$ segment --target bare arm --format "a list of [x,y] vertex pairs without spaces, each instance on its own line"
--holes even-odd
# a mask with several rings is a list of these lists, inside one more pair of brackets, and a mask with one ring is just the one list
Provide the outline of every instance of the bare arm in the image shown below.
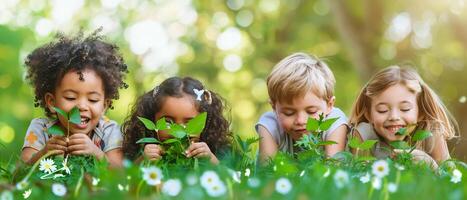
[[330,157],[339,152],[344,151],[346,143],[347,137],[346,139],[348,129],[346,125],[340,125],[336,130],[329,134],[329,136],[325,139],[328,141],[332,141],[337,142],[337,144],[327,145],[325,147],[325,151],[326,155]]
[[104,156],[105,158],[109,163],[111,167],[119,168],[122,167],[123,159],[123,153],[122,148],[118,148],[114,149],[104,153]]
[[278,147],[271,134],[267,129],[260,125],[258,127],[258,133],[260,137],[259,144],[259,155],[260,163],[264,164],[268,159],[273,157],[277,152],[278,151]]
[[450,156],[448,148],[447,143],[443,136],[432,136],[436,138],[434,138],[434,146],[433,150],[431,154],[432,158],[438,163],[440,163],[448,159],[450,159]]

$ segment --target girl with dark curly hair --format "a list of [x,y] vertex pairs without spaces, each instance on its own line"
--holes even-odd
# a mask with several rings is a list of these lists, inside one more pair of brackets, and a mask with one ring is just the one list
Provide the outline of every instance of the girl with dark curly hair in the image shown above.
[[[139,97],[130,114],[123,125],[124,142],[123,143],[123,150],[128,158],[134,160],[138,163],[145,158],[152,160],[156,160],[161,159],[164,154],[164,150],[162,146],[155,144],[147,144],[140,148],[135,142],[147,135],[152,135],[153,132],[145,128],[143,123],[138,120],[138,117],[142,117],[156,121],[164,117],[168,123],[186,124],[191,119],[203,112],[207,112],[207,118],[204,130],[200,135],[199,142],[195,142],[190,145],[186,151],[186,157],[209,158],[211,163],[215,164],[219,163],[218,157],[225,154],[230,148],[231,142],[231,134],[229,131],[229,122],[224,118],[223,113],[225,106],[221,97],[217,94],[206,89],[201,82],[190,77],[173,77],[165,80],[158,86]],[[171,137],[166,131],[157,131],[158,138],[163,141]],[[142,155],[139,154],[142,149]]]
[[[48,153],[56,154],[91,155],[99,159],[106,159],[113,166],[120,166],[123,158],[122,147],[122,134],[117,123],[103,116],[107,108],[111,107],[112,100],[119,98],[118,88],[128,88],[127,84],[123,81],[125,74],[128,73],[127,67],[116,46],[103,41],[97,31],[84,39],[81,33],[74,37],[69,37],[62,35],[57,35],[56,40],[36,49],[28,55],[25,63],[27,70],[27,78],[34,88],[35,96],[35,106],[39,106],[44,109],[47,117],[32,119],[26,134],[21,156],[22,160],[29,164],[35,163],[39,158]],[[69,123],[69,127],[67,131],[68,118],[58,115],[54,107],[68,112],[75,106],[79,109],[81,120],[80,124]],[[57,124],[65,132],[69,132],[69,137],[53,135],[49,134],[47,129]]]

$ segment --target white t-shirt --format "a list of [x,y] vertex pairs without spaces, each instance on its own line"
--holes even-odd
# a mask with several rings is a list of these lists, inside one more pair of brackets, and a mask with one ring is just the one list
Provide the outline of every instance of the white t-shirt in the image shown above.
[[[275,112],[270,111],[263,114],[260,118],[255,127],[257,134],[260,125],[264,127],[271,135],[278,146],[278,150],[283,152],[290,153],[294,153],[294,142],[291,136],[285,133],[278,120],[277,116]],[[339,108],[333,107],[331,111],[325,118],[326,119],[335,118],[339,117],[331,126],[328,130],[323,133],[323,140],[326,140],[329,134],[333,132],[342,125],[347,125],[347,118],[343,112]]]

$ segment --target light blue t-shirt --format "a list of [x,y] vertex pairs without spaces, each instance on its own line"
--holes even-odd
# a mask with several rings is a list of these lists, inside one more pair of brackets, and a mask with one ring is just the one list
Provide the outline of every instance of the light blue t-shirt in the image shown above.
[[[271,135],[278,146],[279,151],[290,153],[294,153],[294,143],[292,137],[288,134],[285,133],[278,120],[277,116],[275,112],[270,111],[263,114],[255,126],[256,132],[258,133],[259,126],[263,126]],[[338,118],[331,126],[328,130],[323,133],[323,140],[326,140],[329,134],[333,132],[342,125],[348,126],[347,119],[346,115],[339,108],[333,107],[331,111],[325,118],[326,119],[334,118]]]

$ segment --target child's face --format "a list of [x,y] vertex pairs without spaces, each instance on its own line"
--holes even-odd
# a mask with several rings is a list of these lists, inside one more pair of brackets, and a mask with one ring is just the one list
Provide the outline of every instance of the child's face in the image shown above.
[[[195,106],[194,101],[192,97],[187,95],[180,97],[171,97],[169,96],[165,98],[161,106],[160,111],[155,114],[155,121],[165,116],[166,121],[170,123],[185,124],[190,120],[197,116],[199,113]],[[163,141],[167,139],[173,137],[165,131],[158,131],[159,139]]]
[[[70,134],[80,133],[89,134],[97,125],[106,108],[107,104],[105,97],[104,88],[102,80],[96,73],[94,70],[86,69],[82,71],[84,81],[79,80],[79,76],[76,71],[70,71],[66,73],[57,87],[53,95],[50,93],[46,94],[46,101],[49,108],[52,112],[56,112],[51,108],[54,106],[68,112],[75,106],[79,107],[81,118],[81,123],[77,125],[70,123]],[[67,127],[67,121],[63,116],[59,115],[59,122],[65,127]]]
[[417,123],[418,115],[417,96],[405,86],[401,84],[397,84],[388,88],[381,93],[371,98],[371,112],[369,118],[370,123],[374,126],[375,131],[388,142],[399,140],[403,140],[406,136],[394,135],[398,130],[408,125]]
[[294,140],[300,139],[304,134],[308,133],[306,129],[306,125],[309,117],[317,119],[319,118],[319,114],[323,113],[325,116],[331,112],[334,102],[334,98],[329,102],[327,102],[323,99],[317,96],[311,92],[307,92],[304,97],[300,97],[293,99],[292,103],[290,104],[283,102],[284,103],[276,102],[273,106],[278,118],[279,122],[286,133],[291,135]]

